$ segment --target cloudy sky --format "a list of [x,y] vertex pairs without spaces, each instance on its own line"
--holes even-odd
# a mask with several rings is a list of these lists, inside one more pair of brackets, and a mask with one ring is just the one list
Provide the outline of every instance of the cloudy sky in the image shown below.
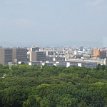
[[107,46],[107,0],[0,0],[0,45],[6,45],[4,44],[11,45],[16,45],[22,43],[20,44],[26,45],[37,44],[43,46],[62,46],[83,45],[93,45],[97,46],[102,45]]

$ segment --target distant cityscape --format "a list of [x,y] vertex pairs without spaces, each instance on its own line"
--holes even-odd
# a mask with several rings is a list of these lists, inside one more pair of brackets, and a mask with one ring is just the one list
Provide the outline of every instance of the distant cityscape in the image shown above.
[[5,65],[12,65],[23,64],[34,65],[45,66],[43,65],[52,66],[60,66],[65,67],[76,66],[80,67],[95,68],[98,64],[103,65],[107,65],[107,48],[89,48],[81,46],[82,47],[76,48],[69,48],[71,47],[63,48],[54,48],[50,47],[46,48],[46,47],[33,46],[29,48],[16,47],[18,48],[8,48],[0,47],[0,64]]

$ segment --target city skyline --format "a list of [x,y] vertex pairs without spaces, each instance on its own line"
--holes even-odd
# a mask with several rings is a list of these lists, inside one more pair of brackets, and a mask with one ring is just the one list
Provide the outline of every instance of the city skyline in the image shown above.
[[107,36],[107,29],[106,31],[107,25],[107,20],[106,22],[107,16],[107,1],[105,0],[74,0],[76,1],[68,0],[56,0],[52,1],[48,0],[43,1],[43,0],[38,1],[34,0],[4,0],[0,2],[0,46],[3,45],[7,45],[18,46],[16,45],[22,43],[22,45],[29,46],[33,44],[35,44],[43,46],[71,46],[75,45],[80,46],[78,45],[85,46],[107,46],[107,42],[106,44],[107,39],[106,34]]

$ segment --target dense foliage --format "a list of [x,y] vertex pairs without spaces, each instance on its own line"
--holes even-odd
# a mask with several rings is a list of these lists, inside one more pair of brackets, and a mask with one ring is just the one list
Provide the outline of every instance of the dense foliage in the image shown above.
[[99,65],[96,69],[83,68],[75,67],[71,67],[67,68],[63,67],[54,67],[46,66],[42,67],[36,66],[20,65],[12,66],[9,70],[9,67],[0,65],[0,107],[107,107],[107,67]]

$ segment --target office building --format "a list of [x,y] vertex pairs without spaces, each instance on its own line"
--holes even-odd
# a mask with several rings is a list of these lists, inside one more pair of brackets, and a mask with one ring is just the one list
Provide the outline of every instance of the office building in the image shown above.
[[0,64],[6,65],[4,64],[9,64],[9,62],[10,62],[14,64],[19,63],[17,62],[22,62],[27,63],[27,49],[25,48],[0,48]]
[[36,57],[36,61],[46,61],[46,52],[41,51],[39,52],[35,52]]
[[13,48],[13,56],[12,54],[13,63],[15,63],[20,62],[27,63],[27,48]]
[[30,62],[41,61],[46,61],[46,52],[42,51],[40,51],[34,47],[35,48],[30,48],[28,51],[28,57]]
[[9,62],[12,62],[12,49],[10,48],[0,48],[0,64],[6,65],[5,64],[7,65]]

